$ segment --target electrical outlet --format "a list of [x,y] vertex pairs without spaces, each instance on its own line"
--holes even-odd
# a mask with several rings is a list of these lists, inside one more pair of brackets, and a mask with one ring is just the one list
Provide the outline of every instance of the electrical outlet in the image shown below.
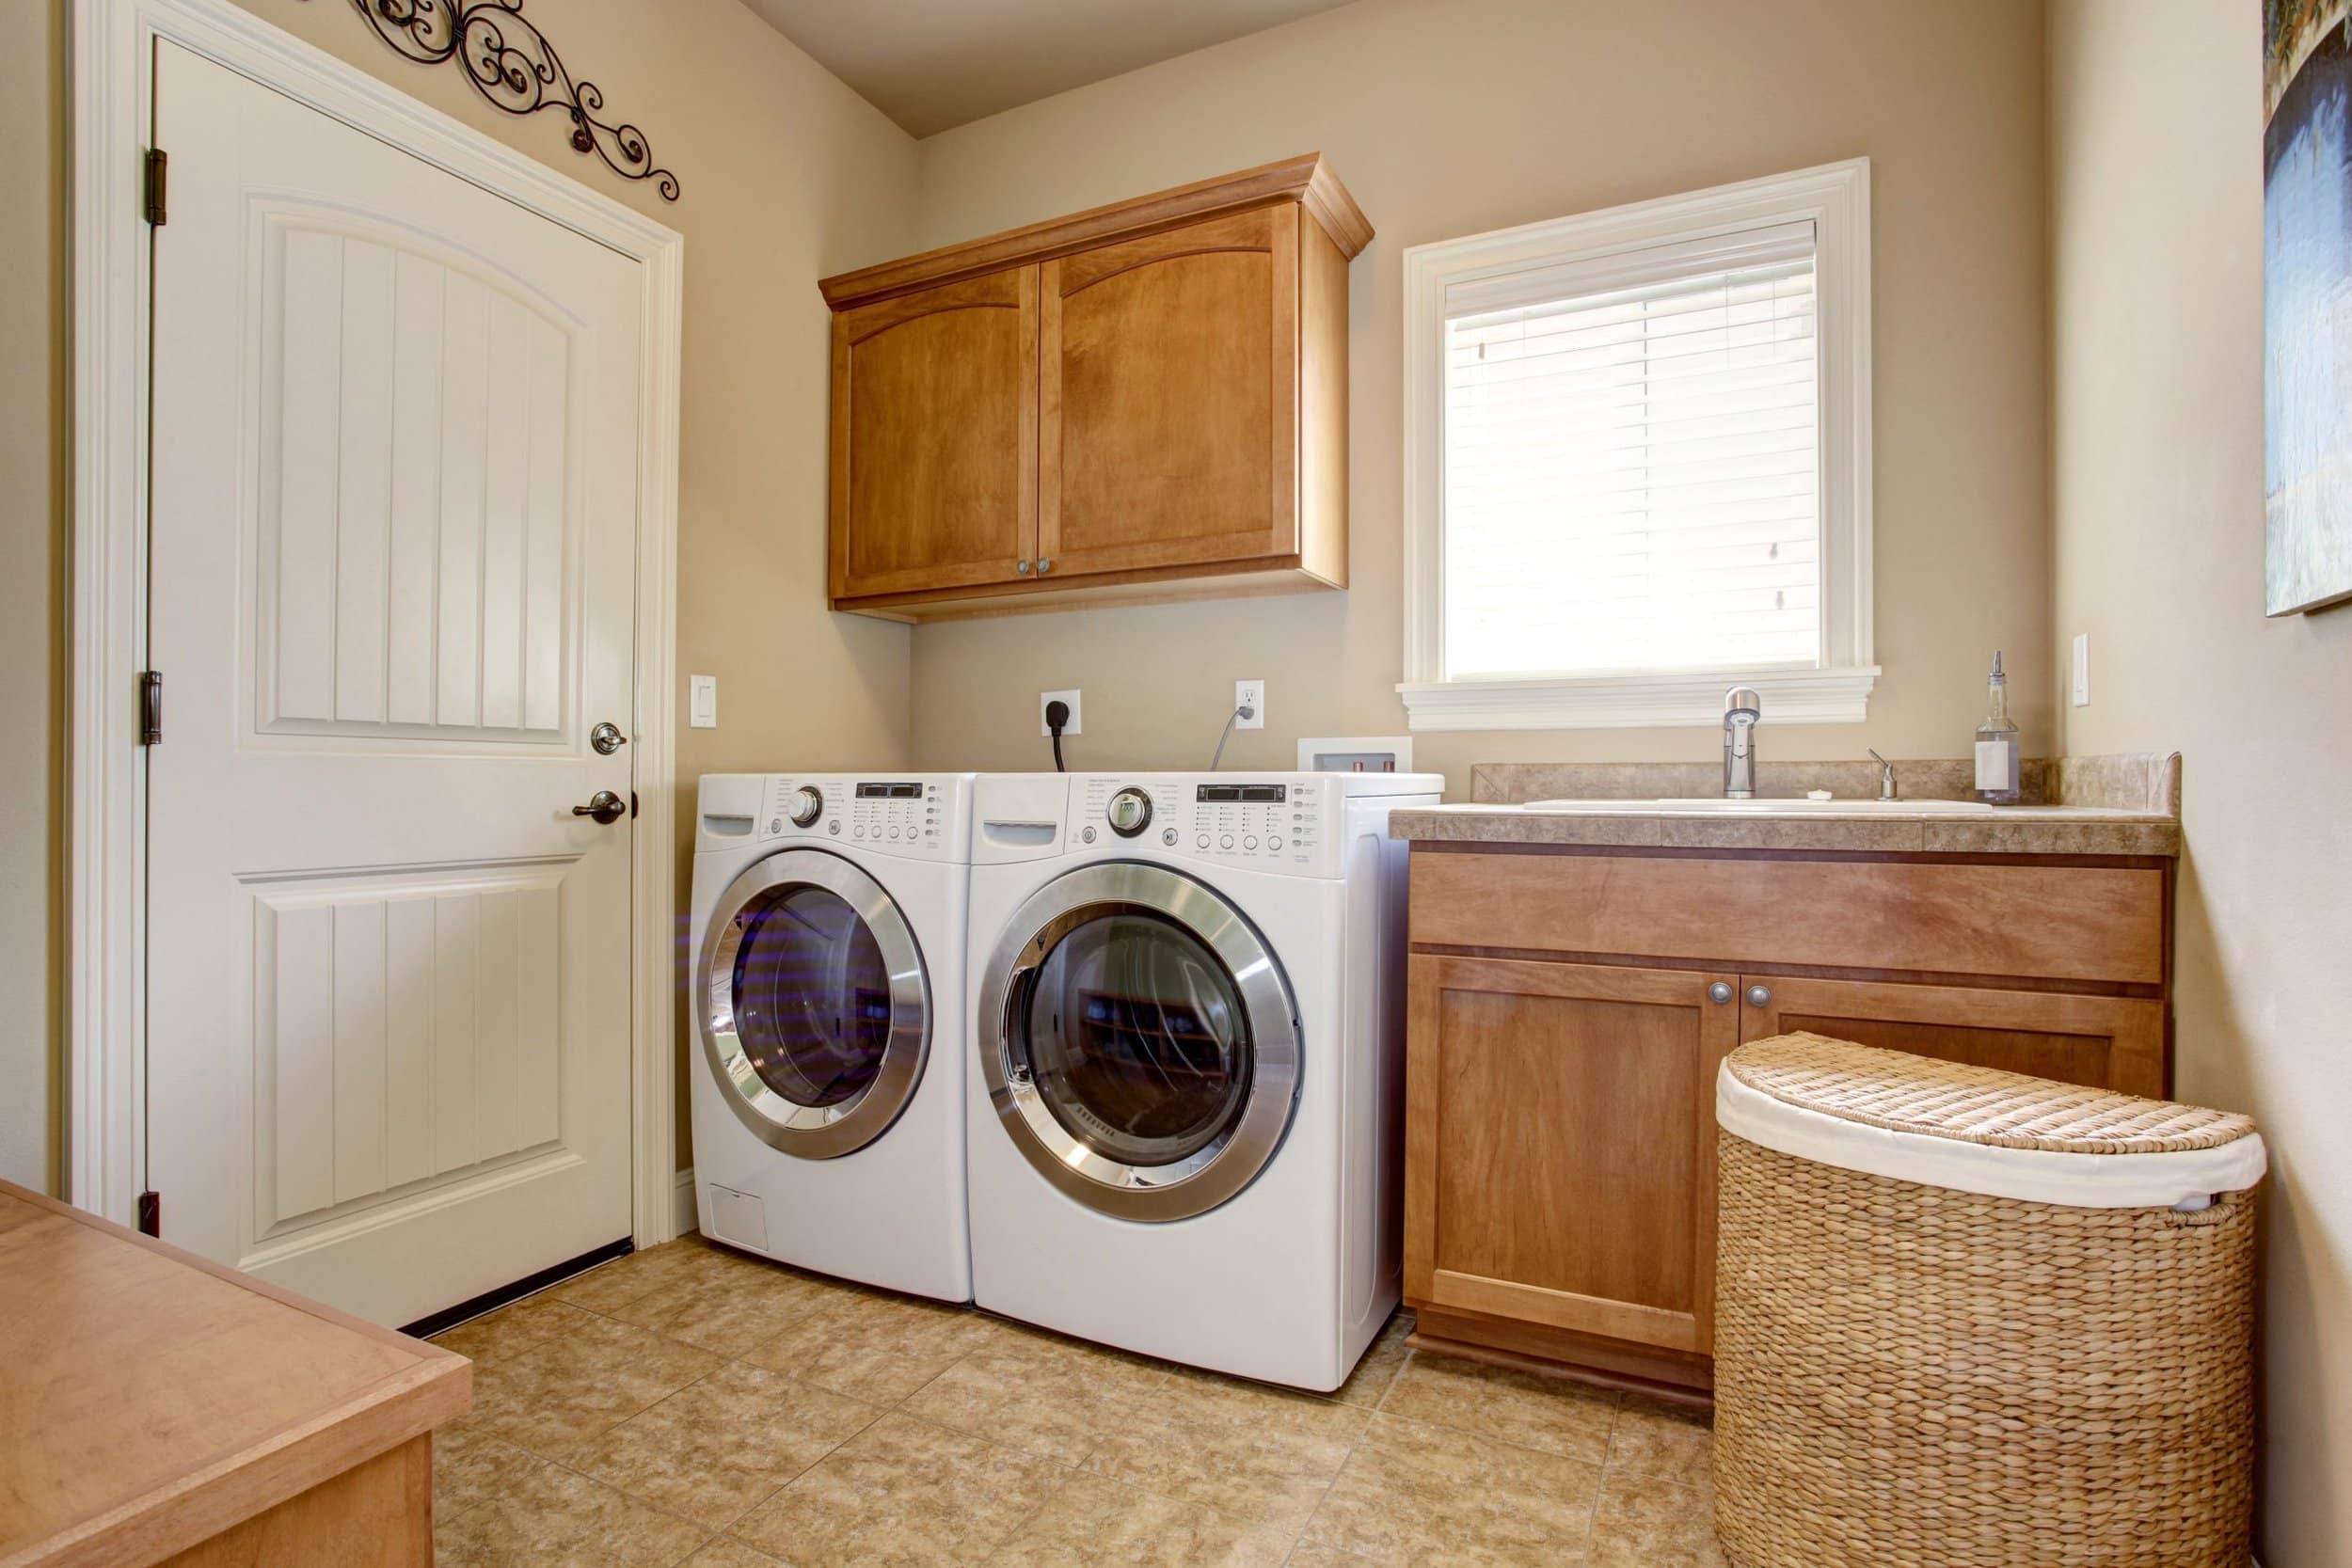
[[2089,637],[2086,632],[2073,638],[2072,652],[2072,705],[2078,707],[2090,705],[2090,698]]
[[1066,737],[1082,734],[1081,692],[1077,689],[1043,691],[1040,695],[1040,736],[1051,736],[1052,730],[1045,718],[1046,705],[1057,700],[1067,704],[1069,710],[1069,720],[1062,732]]
[[1236,729],[1261,729],[1264,726],[1265,707],[1265,682],[1262,679],[1237,680],[1235,684],[1235,708],[1249,707],[1250,715],[1235,720]]
[[718,723],[717,709],[717,679],[715,675],[690,674],[689,728],[716,728]]

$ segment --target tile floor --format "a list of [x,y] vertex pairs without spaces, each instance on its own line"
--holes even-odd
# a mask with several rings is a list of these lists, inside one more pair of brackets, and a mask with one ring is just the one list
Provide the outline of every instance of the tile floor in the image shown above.
[[1709,1528],[1709,1435],[1702,1420],[1673,1408],[1404,1347],[1409,1319],[1392,1322],[1345,1386],[1327,1399],[1283,1391],[1112,1352],[966,1311],[860,1290],[687,1240],[627,1258],[438,1337],[476,1362],[476,1406],[436,1439],[437,1539],[442,1564],[840,1568],[904,1564],[1203,1565],[1534,1564],[1721,1568]]

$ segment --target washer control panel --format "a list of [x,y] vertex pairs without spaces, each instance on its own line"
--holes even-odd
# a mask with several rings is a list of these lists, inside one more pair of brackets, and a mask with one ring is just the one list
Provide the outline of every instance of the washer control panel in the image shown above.
[[1334,835],[1328,815],[1336,794],[1315,779],[1258,780],[1237,776],[1084,776],[1073,792],[1068,844],[1073,850],[1143,848],[1216,862],[1313,874],[1328,874],[1327,855]]
[[961,853],[969,804],[956,780],[917,777],[795,776],[770,777],[756,831],[760,838],[796,837],[904,855],[945,858]]

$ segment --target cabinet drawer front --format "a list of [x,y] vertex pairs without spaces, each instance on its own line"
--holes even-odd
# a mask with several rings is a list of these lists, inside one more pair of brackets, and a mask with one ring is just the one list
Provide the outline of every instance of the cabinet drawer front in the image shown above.
[[834,596],[840,598],[1021,580],[1015,565],[1034,549],[1036,473],[1037,268],[1028,267],[870,305],[834,318],[832,497]]
[[1411,861],[1411,937],[1414,943],[1692,960],[2156,985],[2164,981],[2163,872],[2114,867],[1459,852],[1416,848]]

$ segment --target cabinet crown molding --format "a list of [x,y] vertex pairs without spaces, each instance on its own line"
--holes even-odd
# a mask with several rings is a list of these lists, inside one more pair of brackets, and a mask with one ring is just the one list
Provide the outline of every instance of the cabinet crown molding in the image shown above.
[[1298,202],[1351,261],[1374,237],[1370,223],[1320,152],[1309,153],[828,277],[818,283],[828,306],[836,312],[914,292],[1145,236],[1203,219],[1283,202]]

